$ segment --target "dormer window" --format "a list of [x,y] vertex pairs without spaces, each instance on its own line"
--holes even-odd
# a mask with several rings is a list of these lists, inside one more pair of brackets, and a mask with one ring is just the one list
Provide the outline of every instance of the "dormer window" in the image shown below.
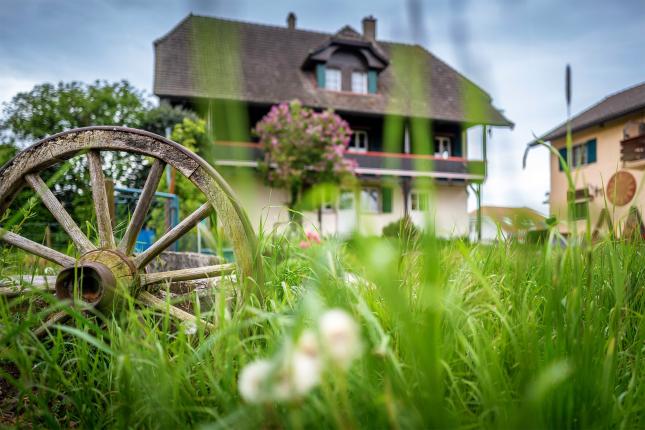
[[341,91],[342,87],[342,75],[340,69],[332,68],[325,68],[325,88],[328,90]]
[[368,76],[366,72],[362,71],[353,71],[351,75],[351,88],[352,92],[360,94],[368,94]]

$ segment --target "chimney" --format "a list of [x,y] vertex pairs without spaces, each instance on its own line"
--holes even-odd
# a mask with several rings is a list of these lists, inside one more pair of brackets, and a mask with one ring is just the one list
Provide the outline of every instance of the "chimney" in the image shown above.
[[288,29],[293,30],[295,29],[296,25],[296,15],[292,12],[290,12],[287,17],[287,23]]
[[371,15],[366,17],[362,19],[363,31],[363,36],[367,39],[371,41],[376,41],[376,24],[377,20]]

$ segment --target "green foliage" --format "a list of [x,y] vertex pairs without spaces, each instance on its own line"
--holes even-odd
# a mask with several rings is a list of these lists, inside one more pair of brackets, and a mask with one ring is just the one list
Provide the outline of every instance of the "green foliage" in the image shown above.
[[33,141],[68,129],[96,125],[119,125],[137,127],[141,124],[144,114],[150,107],[143,94],[126,81],[112,83],[97,80],[92,85],[75,81],[67,83],[61,81],[56,85],[48,83],[37,85],[30,91],[18,93],[11,101],[3,105],[3,118],[0,122],[0,128],[8,130],[20,141]]
[[415,225],[409,216],[404,216],[404,217],[383,227],[382,233],[384,237],[399,238],[404,241],[408,242],[417,240],[420,234],[419,229]]
[[[645,249],[642,243],[602,242],[585,252],[574,244],[567,248],[510,244],[471,246],[458,242],[441,243],[422,235],[413,251],[392,238],[357,238],[350,247],[331,240],[302,251],[285,236],[261,238],[266,271],[265,301],[252,296],[229,318],[221,318],[216,333],[187,335],[176,327],[168,314],[127,307],[113,318],[73,312],[67,328],[54,328],[42,344],[27,333],[42,317],[36,303],[50,303],[51,297],[43,294],[21,299],[25,314],[11,312],[17,301],[0,298],[2,401],[3,418],[21,427],[142,428],[202,427],[207,428],[549,428],[642,428],[645,422],[645,374],[642,370],[645,338],[645,270]],[[321,311],[332,307],[345,309],[360,323],[364,354],[346,374],[324,373],[319,387],[297,401],[251,405],[240,400],[237,383],[240,370],[249,362],[285,352],[304,327],[310,327]],[[7,273],[6,267],[29,269],[20,253],[1,253],[0,276]],[[202,317],[211,320],[222,310],[207,310],[202,303]],[[234,297],[234,292],[224,287],[214,294]]]
[[149,131],[162,136],[166,136],[168,130],[172,131],[176,124],[182,123],[182,121],[186,118],[196,122],[198,118],[194,112],[185,109],[178,106],[173,106],[163,101],[159,106],[145,111],[137,128]]
[[2,166],[12,158],[14,157],[18,150],[16,146],[10,143],[6,143],[4,144],[0,144],[0,167]]

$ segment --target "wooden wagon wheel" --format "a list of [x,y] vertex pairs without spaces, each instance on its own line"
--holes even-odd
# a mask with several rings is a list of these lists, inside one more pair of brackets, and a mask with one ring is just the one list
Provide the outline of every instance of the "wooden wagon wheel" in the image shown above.
[[[132,296],[145,305],[166,309],[166,303],[149,292],[152,286],[159,283],[210,278],[235,271],[238,281],[244,285],[252,282],[261,286],[262,271],[254,232],[245,213],[236,200],[231,189],[222,177],[207,162],[177,143],[148,132],[121,127],[100,126],[76,129],[57,134],[40,141],[21,152],[0,170],[0,220],[22,187],[30,186],[70,238],[79,253],[75,258],[30,240],[6,229],[0,229],[0,240],[34,255],[50,261],[61,267],[55,279],[55,294],[60,299],[74,299],[73,294],[85,304],[109,310],[124,293]],[[236,265],[226,264],[156,273],[146,273],[145,266],[208,215],[215,210],[235,254]],[[138,254],[134,253],[136,239],[141,229],[166,165],[171,166],[191,181],[204,196],[204,204],[167,232],[146,250]],[[102,165],[102,152],[115,151],[152,157],[154,161],[128,226],[122,238],[117,241],[113,233]],[[87,156],[99,242],[95,244],[86,236],[40,176],[43,170],[76,156]],[[52,315],[37,332],[41,333],[65,316],[64,311]],[[172,306],[169,313],[183,320],[194,318],[191,314]],[[14,289],[0,289],[4,294],[15,294]]]

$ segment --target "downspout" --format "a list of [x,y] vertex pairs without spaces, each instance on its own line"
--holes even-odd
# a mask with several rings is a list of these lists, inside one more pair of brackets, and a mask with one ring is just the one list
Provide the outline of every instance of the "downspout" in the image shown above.
[[[407,217],[409,216],[409,197],[411,185],[410,181],[410,177],[403,177],[403,182],[402,186],[404,209],[404,216]],[[404,153],[409,155],[410,151],[410,141],[409,130],[407,120],[404,126]]]
[[478,185],[477,200],[477,232],[478,242],[481,242],[482,238],[482,210],[481,206],[482,200],[482,186],[485,181],[487,177],[487,126],[483,124],[482,129],[482,150],[484,165],[484,180]]

